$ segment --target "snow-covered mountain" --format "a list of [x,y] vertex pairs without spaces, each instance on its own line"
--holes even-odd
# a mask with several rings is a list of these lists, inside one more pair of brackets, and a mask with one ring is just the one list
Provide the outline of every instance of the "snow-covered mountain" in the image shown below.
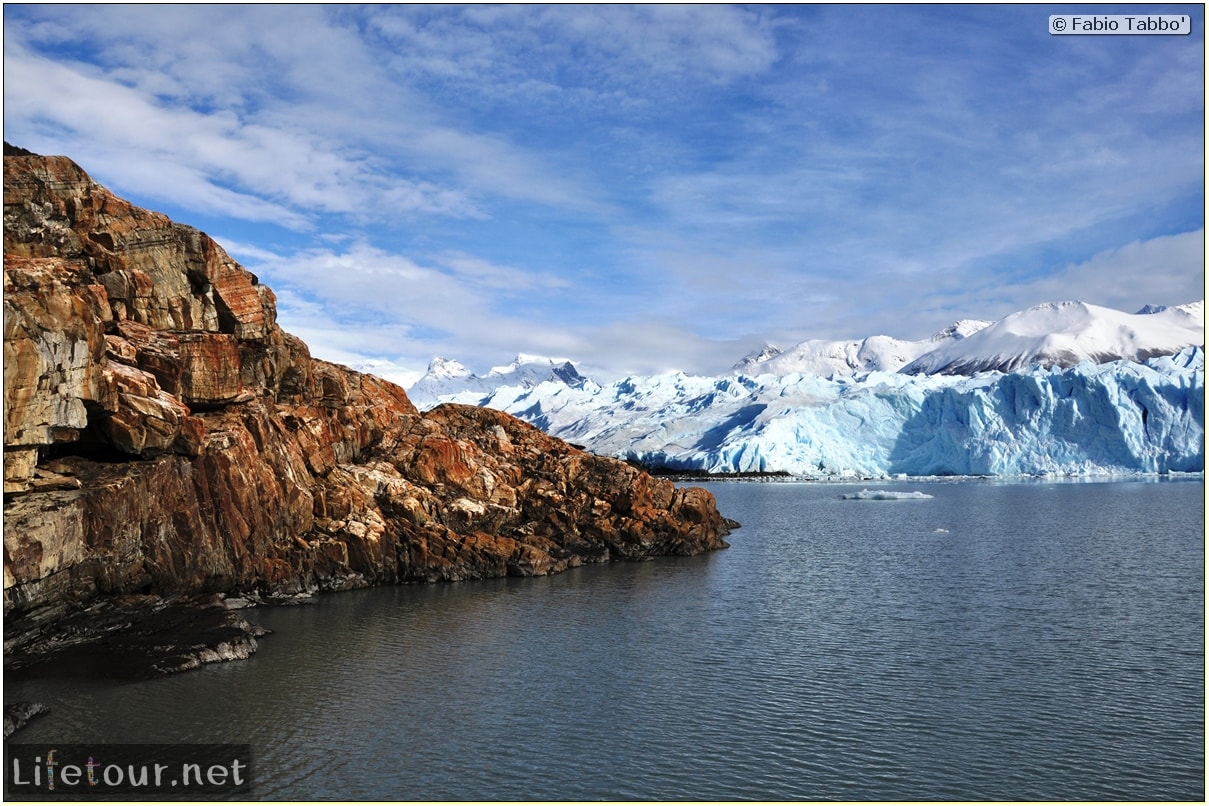
[[530,388],[502,387],[485,396],[459,395],[455,400],[505,410],[559,437],[601,453],[669,469],[720,472],[781,471],[808,478],[880,478],[898,475],[1089,475],[1204,471],[1204,352],[1196,347],[1142,363],[1124,361],[1007,373],[986,372],[973,377],[875,372],[857,377],[824,378],[808,374],[702,377],[679,374],[629,378],[602,387],[576,388],[549,382]]
[[511,364],[492,368],[485,376],[477,376],[456,360],[438,357],[431,361],[426,373],[407,390],[410,398],[419,408],[426,408],[439,399],[460,393],[485,394],[503,386],[513,386],[524,389],[546,382],[555,382],[575,387],[583,384],[589,380],[581,375],[570,360],[519,354]]
[[[784,352],[769,346],[741,361],[727,377],[696,377],[678,374],[626,378],[604,386],[588,381],[569,383],[558,377],[465,390],[441,400],[487,406],[512,413],[552,434],[598,452],[670,469],[721,472],[781,471],[809,478],[888,477],[898,475],[1087,475],[1132,473],[1203,472],[1204,468],[1204,301],[1170,308],[1150,306],[1135,315],[1074,301],[1041,305],[993,323],[963,320],[918,343],[881,336],[849,342],[806,341]],[[450,373],[450,390],[467,378]]]
[[731,369],[733,373],[752,375],[767,374],[784,375],[794,373],[812,374],[824,377],[848,376],[874,371],[896,371],[922,356],[952,342],[958,342],[991,323],[980,320],[960,320],[925,340],[908,341],[880,335],[853,341],[807,340],[783,352],[770,344],[744,358]]
[[1010,372],[1035,365],[1069,367],[1084,361],[1102,363],[1119,359],[1142,361],[1153,356],[1170,355],[1188,346],[1204,344],[1204,301],[1169,308],[1145,307],[1142,313],[1132,314],[1076,301],[1043,304],[1008,316],[970,334],[962,340],[943,343],[915,358],[900,371],[911,374],[956,374],[969,375],[982,371]]

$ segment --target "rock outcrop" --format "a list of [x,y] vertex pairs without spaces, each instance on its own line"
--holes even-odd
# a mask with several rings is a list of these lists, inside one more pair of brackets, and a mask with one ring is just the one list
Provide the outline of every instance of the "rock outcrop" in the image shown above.
[[32,719],[44,714],[49,710],[45,704],[34,701],[22,701],[11,703],[6,703],[4,707],[3,738],[8,739],[11,735],[24,726]]
[[4,599],[7,659],[98,599],[135,596],[168,597],[240,592],[262,597],[393,583],[549,574],[585,563],[668,554],[689,555],[723,547],[728,525],[704,489],[679,489],[618,461],[585,453],[498,411],[446,405],[421,416],[399,386],[311,357],[305,344],[277,327],[274,294],[205,234],[114,197],[66,157],[43,157],[6,148],[4,183]]

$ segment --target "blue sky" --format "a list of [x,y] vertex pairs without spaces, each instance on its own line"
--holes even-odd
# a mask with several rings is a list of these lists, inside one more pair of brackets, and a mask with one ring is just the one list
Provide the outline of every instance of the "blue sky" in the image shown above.
[[1182,304],[1204,296],[1204,17],[1202,6],[1099,6],[1112,13],[1165,11],[1193,15],[1192,36],[1050,36],[1049,14],[1098,10],[1088,6],[594,6],[85,6],[9,4],[4,9],[4,139],[39,153],[68,155],[115,193],[208,232],[277,293],[282,327],[306,339],[315,355],[344,363],[390,360],[402,379],[418,377],[433,355],[452,357],[481,373],[521,352],[572,358],[599,377],[672,370],[717,374],[766,340],[785,347],[809,338],[925,337],[958,318],[994,319],[1041,302],[1072,298],[1132,311],[1145,303]]

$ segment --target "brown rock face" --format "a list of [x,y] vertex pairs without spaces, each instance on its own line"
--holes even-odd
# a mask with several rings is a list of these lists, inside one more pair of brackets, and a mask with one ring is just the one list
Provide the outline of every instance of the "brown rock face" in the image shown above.
[[582,452],[500,412],[448,405],[421,416],[400,387],[311,357],[305,345],[275,325],[275,296],[204,234],[117,199],[64,157],[5,155],[4,399],[6,644],[17,649],[42,627],[100,597],[251,592],[266,594],[341,589],[384,583],[548,574],[588,562],[701,552],[723,547],[727,526],[708,491],[675,487],[617,461]]

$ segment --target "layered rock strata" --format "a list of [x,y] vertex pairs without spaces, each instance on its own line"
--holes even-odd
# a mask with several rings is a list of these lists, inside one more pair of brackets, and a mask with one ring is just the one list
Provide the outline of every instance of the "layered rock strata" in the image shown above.
[[114,197],[66,157],[42,157],[6,147],[4,183],[4,599],[7,659],[28,649],[68,616],[108,597],[165,597],[238,592],[267,596],[395,583],[554,573],[585,563],[668,554],[690,555],[723,547],[727,526],[709,492],[656,479],[621,462],[585,453],[498,411],[447,405],[421,416],[399,386],[311,357],[305,344],[276,325],[274,294],[205,234]]

